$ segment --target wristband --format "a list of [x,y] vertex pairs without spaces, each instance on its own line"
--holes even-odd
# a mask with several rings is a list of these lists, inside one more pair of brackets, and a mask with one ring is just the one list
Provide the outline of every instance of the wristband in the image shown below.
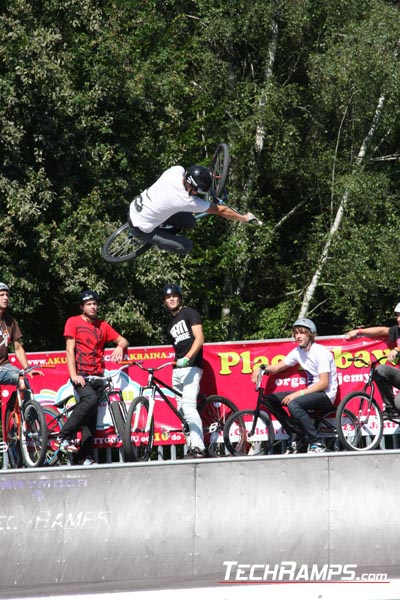
[[362,334],[362,330],[363,329],[359,328],[357,330],[357,335],[361,335]]
[[305,394],[303,390],[301,390],[300,393],[301,396],[304,396]]

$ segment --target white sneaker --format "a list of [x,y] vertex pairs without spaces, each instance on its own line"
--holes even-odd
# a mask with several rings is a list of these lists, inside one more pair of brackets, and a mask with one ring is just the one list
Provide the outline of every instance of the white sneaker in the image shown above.
[[308,453],[317,453],[315,454],[324,453],[326,450],[326,446],[321,443],[316,442],[311,444],[310,444],[308,449]]

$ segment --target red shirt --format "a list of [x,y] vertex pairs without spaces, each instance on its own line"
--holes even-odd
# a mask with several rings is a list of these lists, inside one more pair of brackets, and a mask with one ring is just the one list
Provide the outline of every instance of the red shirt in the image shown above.
[[89,322],[83,319],[81,315],[78,316],[70,317],[66,322],[64,330],[64,337],[70,337],[75,339],[75,351],[76,369],[78,374],[103,374],[104,352],[105,343],[116,340],[120,334],[110,326],[107,322],[97,319],[93,322]]

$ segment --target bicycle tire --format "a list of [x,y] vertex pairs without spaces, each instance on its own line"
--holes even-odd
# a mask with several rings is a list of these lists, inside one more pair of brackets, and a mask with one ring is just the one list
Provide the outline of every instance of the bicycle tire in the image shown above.
[[213,195],[220,197],[223,193],[228,175],[230,163],[230,154],[228,145],[225,143],[220,143],[215,150],[211,163],[210,168],[212,179],[211,190]]
[[198,407],[198,411],[202,421],[204,442],[208,456],[213,457],[219,457],[226,456],[227,454],[223,437],[223,431],[227,420],[229,416],[238,410],[235,404],[225,397],[218,395],[211,395],[202,399]]
[[[123,442],[123,436],[125,428],[125,418],[122,413],[122,409],[121,408],[120,403],[124,401],[120,392],[119,394],[120,400],[118,401],[109,402],[109,406],[110,412],[112,416],[114,427],[116,433],[119,437],[121,442]],[[114,390],[111,394],[115,395],[118,393]]]
[[249,436],[254,420],[256,410],[245,409],[245,410],[238,411],[229,417],[224,428],[224,440],[227,448],[231,455],[236,456],[255,456],[268,454],[272,448],[275,438],[274,428],[271,420],[265,412],[260,411],[256,425],[254,436]]
[[57,464],[63,465],[72,464],[72,462],[68,454],[60,451],[57,443],[57,439],[63,426],[67,420],[65,416],[61,413],[53,406],[43,406],[42,409],[45,417],[47,430],[47,445],[46,458],[44,464],[47,466],[53,466]]
[[19,438],[20,418],[19,413],[15,412],[14,409],[16,398],[14,393],[7,404],[5,415],[5,438],[4,438],[7,444],[7,454],[9,463],[12,469],[21,468],[23,464],[21,450],[19,442]]
[[21,409],[21,417],[20,440],[21,452],[23,464],[29,468],[41,466],[45,461],[47,449],[47,429],[45,417],[41,405],[32,398],[23,402]]
[[154,416],[151,417],[150,423],[148,423],[149,409],[149,402],[146,397],[140,396],[132,402],[129,408],[125,427],[123,435],[123,446],[127,462],[144,462],[150,459],[154,441]]
[[[370,395],[365,392],[352,392],[343,399],[337,408],[336,425],[338,436],[344,447],[348,450],[363,451],[372,450],[378,447],[381,441],[383,433],[383,419],[381,410],[375,399],[370,400]],[[349,415],[353,416],[349,423]]]
[[112,264],[115,264],[131,260],[141,255],[153,246],[152,244],[136,239],[130,232],[130,227],[127,222],[122,225],[110,235],[104,244],[101,253],[104,260]]

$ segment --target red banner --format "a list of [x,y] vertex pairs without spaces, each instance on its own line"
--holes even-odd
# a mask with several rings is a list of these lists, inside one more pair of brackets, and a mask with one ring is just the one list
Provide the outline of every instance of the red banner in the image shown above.
[[[207,395],[214,394],[222,395],[233,401],[239,409],[255,407],[257,396],[254,385],[251,381],[251,374],[255,364],[274,364],[283,358],[294,346],[294,340],[270,340],[204,344],[204,373],[200,390]],[[334,355],[338,373],[339,389],[336,404],[349,392],[362,389],[368,377],[369,369],[360,363],[352,363],[351,358],[360,357],[367,361],[387,355],[389,350],[384,342],[362,338],[347,343],[342,336],[341,337],[318,338],[318,342],[329,348]],[[27,353],[30,365],[48,364],[54,367],[49,369],[43,369],[44,377],[36,376],[29,379],[36,398],[42,405],[51,405],[73,394],[73,388],[69,380],[66,362],[65,351],[41,353]],[[161,398],[157,398],[155,417],[155,438],[157,444],[185,443],[183,434],[168,434],[169,429],[179,429],[179,422]],[[124,399],[129,406],[131,400],[140,394],[140,387],[147,384],[147,373],[134,365],[117,376],[115,387],[122,390]],[[167,346],[129,348],[128,355],[130,360],[143,361],[143,366],[156,367],[172,360],[173,354],[171,347]],[[265,377],[266,391],[279,390],[294,390],[305,385],[305,380],[301,372],[292,369],[274,378]],[[107,409],[107,405],[104,401],[99,408],[97,446],[121,445],[112,426],[112,421]],[[156,374],[167,384],[171,384],[171,368],[170,365]],[[1,391],[3,420],[7,399],[12,391],[10,387],[4,386]],[[116,371],[119,366],[107,360],[111,353],[111,348],[106,354],[106,373]],[[397,427],[394,423],[385,422],[385,433],[394,432]],[[173,398],[172,393],[164,389],[167,396]],[[18,365],[15,357],[11,355],[11,361]],[[377,400],[381,401],[379,392],[376,391]]]

